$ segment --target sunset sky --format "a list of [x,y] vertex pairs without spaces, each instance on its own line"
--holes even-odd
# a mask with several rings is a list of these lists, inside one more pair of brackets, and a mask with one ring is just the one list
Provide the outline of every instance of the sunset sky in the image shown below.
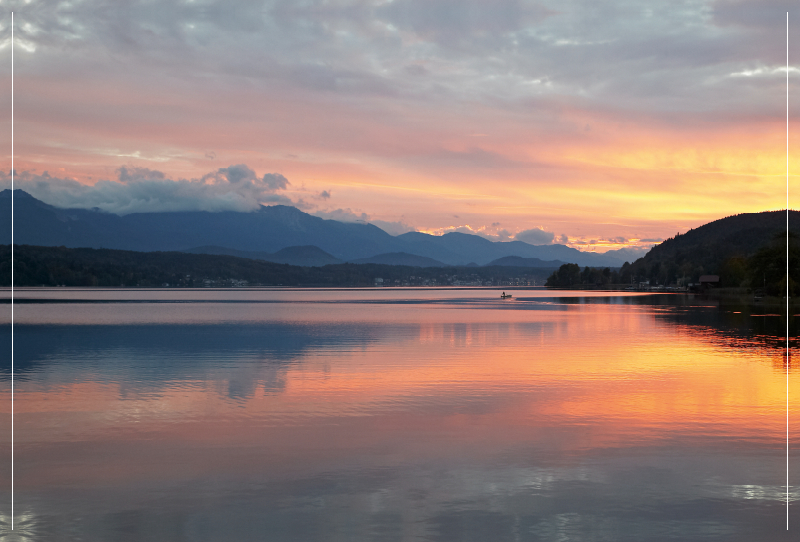
[[[56,206],[95,207],[117,213],[170,210],[254,210],[260,204],[286,203],[322,217],[371,222],[391,233],[471,231],[495,240],[524,240],[536,245],[559,241],[588,251],[648,245],[726,215],[786,208],[786,11],[790,11],[790,118],[800,118],[800,10],[794,1],[680,1],[358,0],[217,1],[23,1],[0,1],[1,46],[2,188],[10,187],[10,11],[15,11],[15,185]],[[790,125],[792,185],[798,192],[798,121]]]

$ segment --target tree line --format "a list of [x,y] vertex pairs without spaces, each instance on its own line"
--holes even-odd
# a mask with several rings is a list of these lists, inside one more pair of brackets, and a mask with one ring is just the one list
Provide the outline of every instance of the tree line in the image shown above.
[[[246,283],[252,286],[288,286],[357,287],[374,286],[376,278],[382,278],[385,285],[445,285],[457,283],[487,283],[500,286],[521,281],[537,281],[542,284],[552,269],[537,269],[499,266],[483,267],[433,267],[425,268],[395,265],[345,263],[314,267],[296,266],[230,256],[185,253],[181,252],[140,252],[105,249],[46,247],[14,245],[14,286],[149,287],[201,287],[205,285],[224,286]],[[0,285],[11,286],[11,245],[0,245]]]
[[[577,264],[564,264],[547,279],[546,286],[559,287],[626,285],[648,281],[652,285],[680,285],[696,284],[702,275],[719,275],[719,287],[761,289],[766,295],[785,296],[788,280],[790,297],[794,295],[800,282],[800,242],[796,234],[784,231],[772,237],[771,241],[749,256],[736,254],[716,259],[711,258],[703,251],[674,251],[669,258],[641,258],[632,264],[626,262],[619,270],[587,268],[581,269]],[[717,253],[727,254],[722,246]],[[787,249],[789,271],[787,275]]]

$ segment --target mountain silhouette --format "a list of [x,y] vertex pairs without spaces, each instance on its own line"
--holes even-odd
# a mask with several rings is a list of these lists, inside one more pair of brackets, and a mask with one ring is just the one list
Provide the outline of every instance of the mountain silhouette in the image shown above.
[[[117,249],[146,252],[216,250],[215,254],[239,255],[253,253],[246,257],[304,265],[321,265],[331,256],[334,260],[351,261],[399,253],[435,260],[436,265],[484,265],[503,257],[537,258],[546,262],[555,260],[593,267],[619,267],[624,261],[612,255],[587,253],[559,244],[535,246],[520,241],[494,242],[476,235],[452,232],[439,237],[416,231],[394,237],[372,224],[339,222],[310,215],[294,207],[281,205],[265,206],[254,212],[211,212],[201,211],[134,213],[121,216],[94,209],[64,209],[51,206],[18,189],[14,193],[14,244]],[[0,243],[11,244],[11,190],[3,190],[0,194]],[[298,254],[302,247],[319,251],[315,256]],[[291,247],[295,253],[274,256],[280,251]]]

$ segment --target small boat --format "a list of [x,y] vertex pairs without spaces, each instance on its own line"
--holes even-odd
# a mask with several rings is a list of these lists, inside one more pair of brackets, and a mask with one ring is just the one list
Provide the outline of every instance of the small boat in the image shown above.
[[500,295],[501,299],[511,298],[513,296],[510,294],[506,294],[504,291],[501,296]]

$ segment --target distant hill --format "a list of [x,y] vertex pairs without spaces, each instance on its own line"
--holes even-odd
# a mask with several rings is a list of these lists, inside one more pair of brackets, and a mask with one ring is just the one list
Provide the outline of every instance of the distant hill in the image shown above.
[[621,261],[625,261],[631,263],[644,256],[651,249],[625,248],[620,249],[610,250],[602,254],[608,257],[613,257],[618,259]]
[[[264,207],[254,212],[185,212],[137,213],[121,216],[96,210],[78,209],[60,209],[41,202],[21,190],[16,190],[14,201],[15,207],[14,222],[15,243],[45,246],[108,248],[148,252],[153,251],[179,251],[206,246],[222,247],[239,251],[274,253],[287,247],[313,245],[342,260],[365,257],[387,252],[396,247],[396,239],[376,226],[365,224],[345,223],[311,216],[293,207],[279,206]],[[11,243],[10,190],[5,190],[0,193],[0,243]]]
[[[43,246],[106,248],[147,252],[156,251],[191,251],[206,247],[231,251],[228,255],[248,253],[257,259],[266,259],[265,254],[275,255],[284,248],[312,246],[327,254],[285,254],[281,256],[287,262],[297,262],[306,257],[309,265],[318,265],[329,256],[342,261],[365,259],[384,254],[401,253],[432,259],[447,265],[485,264],[507,256],[566,262],[595,267],[620,266],[624,260],[612,255],[588,253],[558,244],[535,246],[520,241],[494,242],[476,235],[453,232],[440,236],[411,232],[395,237],[371,224],[347,223],[315,217],[290,206],[263,206],[255,212],[183,212],[137,213],[120,216],[95,209],[60,209],[42,202],[21,190],[16,190],[14,197],[15,208],[14,221],[15,243]],[[0,243],[11,243],[11,191],[0,191]]]
[[269,258],[273,256],[274,253],[237,250],[225,247],[215,246],[202,246],[179,251],[191,254],[223,255],[258,260],[269,261]]
[[226,255],[285,264],[301,266],[322,266],[331,264],[344,263],[316,246],[304,246],[288,247],[273,253],[262,252],[242,251],[216,246],[209,246],[197,247],[181,251],[186,253],[201,254]]
[[[456,285],[508,285],[522,281],[544,281],[549,271],[538,269],[506,267],[499,266],[471,268],[461,267],[419,267],[403,265],[365,264],[342,263],[320,267],[295,266],[226,255],[196,254],[181,252],[142,252],[84,248],[46,247],[14,245],[14,279],[17,286],[49,286],[160,287],[166,285],[170,287],[223,287],[248,285],[357,287],[373,286],[379,277],[384,285],[411,286]],[[0,286],[9,286],[11,282],[11,265],[10,245],[0,245]]]
[[444,267],[447,265],[434,259],[401,252],[396,253],[391,253],[381,254],[368,258],[353,260],[350,263],[362,264],[369,263],[389,265],[400,265],[418,267]]
[[605,266],[620,267],[625,261],[613,256],[585,252],[563,245],[531,245],[520,241],[502,242],[493,242],[479,236],[455,232],[451,232],[441,236],[434,236],[419,232],[410,232],[397,236],[398,240],[406,244],[405,252],[430,257],[451,265],[464,265],[471,263],[486,265],[495,260],[509,256],[517,256],[523,258],[535,258],[546,261],[558,260],[586,266],[605,267]]
[[524,258],[517,256],[505,256],[507,257],[500,258],[489,263],[486,265],[512,266],[519,267],[532,267],[549,268],[558,267],[566,263],[558,260],[546,261],[536,258]]
[[[786,211],[772,211],[767,212],[738,214],[717,220],[667,240],[654,247],[642,258],[635,261],[628,270],[636,277],[654,280],[661,284],[669,283],[685,276],[687,280],[698,281],[700,274],[720,274],[724,286],[737,286],[742,273],[729,273],[732,264],[745,265],[743,260],[752,256],[758,251],[770,245],[776,236],[786,231]],[[792,232],[800,234],[800,211],[789,211],[789,227]],[[724,284],[729,274],[728,284]]]

